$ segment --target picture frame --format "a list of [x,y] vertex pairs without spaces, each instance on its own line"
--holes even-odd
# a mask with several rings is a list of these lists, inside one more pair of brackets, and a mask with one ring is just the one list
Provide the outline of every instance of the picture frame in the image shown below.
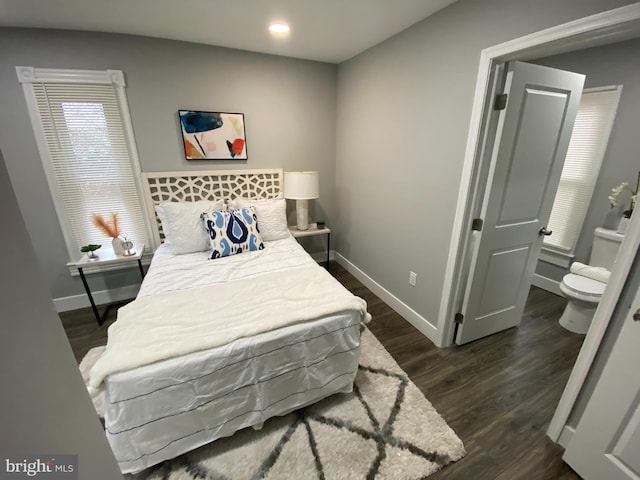
[[186,160],[248,160],[246,134],[243,113],[215,112],[192,110],[179,110],[178,114],[182,133],[183,144]]

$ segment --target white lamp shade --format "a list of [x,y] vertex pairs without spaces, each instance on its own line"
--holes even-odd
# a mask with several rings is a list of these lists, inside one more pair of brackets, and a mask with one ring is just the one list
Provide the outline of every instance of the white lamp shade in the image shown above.
[[288,199],[305,200],[319,198],[319,176],[317,171],[292,171],[288,172],[284,172],[284,197]]

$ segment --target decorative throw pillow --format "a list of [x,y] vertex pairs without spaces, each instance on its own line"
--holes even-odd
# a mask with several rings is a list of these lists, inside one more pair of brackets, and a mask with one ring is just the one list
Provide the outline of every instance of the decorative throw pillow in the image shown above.
[[229,208],[243,208],[253,206],[255,210],[260,228],[260,232],[264,241],[271,241],[286,238],[290,236],[287,224],[286,209],[286,201],[284,198],[256,200],[239,197],[228,201]]
[[214,211],[201,214],[209,237],[209,241],[211,249],[211,259],[237,254],[249,251],[255,251],[264,249],[264,244],[258,226],[257,217],[253,207],[225,211]]
[[192,253],[206,250],[210,247],[207,233],[203,226],[200,216],[203,212],[224,209],[224,201],[220,200],[212,201],[207,201],[183,202],[167,202],[159,204],[155,208],[162,225],[167,247],[171,253],[176,254]]

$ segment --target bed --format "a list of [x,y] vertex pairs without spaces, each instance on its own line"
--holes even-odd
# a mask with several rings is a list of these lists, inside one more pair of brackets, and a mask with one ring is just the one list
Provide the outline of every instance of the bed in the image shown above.
[[[364,301],[349,293],[305,252],[282,228],[282,185],[282,169],[159,173],[142,175],[148,209],[158,221],[153,236],[156,250],[136,300],[118,311],[118,319],[109,329],[107,348],[91,371],[91,393],[104,395],[105,433],[123,473],[134,473],[247,427],[259,428],[266,419],[285,414],[336,393],[351,391],[357,370],[360,350],[360,323],[370,320]],[[178,210],[177,221],[199,222],[192,217],[200,202],[222,202],[255,213],[254,219],[264,222],[262,249],[211,259],[211,249],[176,253],[177,242],[188,243],[189,237],[177,237],[161,206]]]

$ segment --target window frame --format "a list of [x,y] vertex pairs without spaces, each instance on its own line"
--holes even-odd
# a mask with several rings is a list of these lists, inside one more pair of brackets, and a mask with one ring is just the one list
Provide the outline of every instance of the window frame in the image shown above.
[[18,79],[22,86],[37,146],[69,256],[69,260],[75,260],[79,257],[79,253],[74,246],[76,242],[69,218],[60,195],[56,177],[53,169],[52,160],[46,141],[33,84],[40,83],[92,84],[111,85],[114,89],[122,122],[123,131],[129,154],[129,159],[133,175],[133,180],[141,207],[145,231],[147,238],[147,244],[153,236],[151,227],[152,223],[144,206],[140,163],[125,89],[126,85],[123,72],[119,70],[84,70],[39,68],[28,66],[17,66],[16,71]]
[[[575,250],[582,232],[589,209],[588,207],[584,212],[579,226],[576,240],[570,249],[566,249],[553,245],[543,243],[541,249],[539,260],[566,268],[568,268],[575,257]],[[591,191],[589,203],[593,198],[593,194],[595,190],[604,158],[607,150],[611,134],[617,113],[623,85],[609,85],[597,87],[585,88],[581,94],[585,94],[611,91],[617,94],[615,101],[614,112],[613,118],[604,134],[606,141],[597,155],[594,165],[597,169],[598,173],[588,187]]]

